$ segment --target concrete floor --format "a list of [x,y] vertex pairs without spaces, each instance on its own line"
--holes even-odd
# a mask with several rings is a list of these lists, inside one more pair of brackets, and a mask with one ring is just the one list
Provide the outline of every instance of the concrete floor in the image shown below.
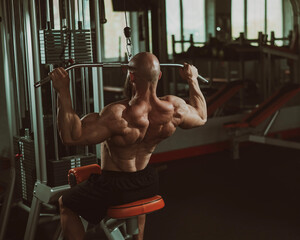
[[[237,161],[230,160],[229,152],[224,152],[171,162],[161,166],[160,177],[160,191],[167,206],[162,210],[148,215],[145,232],[145,240],[157,240],[161,239],[184,240],[284,240],[295,240],[300,238],[300,151],[257,144],[253,144],[241,149],[241,159]],[[6,240],[19,240],[23,239],[28,214],[18,208],[14,208],[11,215]],[[50,240],[57,222],[39,226],[36,240]]]

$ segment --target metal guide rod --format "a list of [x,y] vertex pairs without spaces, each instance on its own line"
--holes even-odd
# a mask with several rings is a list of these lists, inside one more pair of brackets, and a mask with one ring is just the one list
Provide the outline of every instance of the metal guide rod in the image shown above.
[[[86,67],[95,67],[112,68],[117,67],[115,68],[123,67],[127,67],[128,65],[129,64],[117,63],[87,63],[83,64],[74,64],[64,69],[67,71],[68,71],[72,69]],[[47,76],[47,77],[35,83],[34,85],[36,88],[50,81],[51,80],[50,76]],[[161,63],[160,66],[163,67],[184,67],[184,65],[182,64],[165,63]],[[198,75],[197,79],[205,83],[209,83],[207,82],[209,81],[200,75]]]
[[[15,183],[16,177],[15,162],[13,144],[13,137],[16,133],[16,126],[14,123],[15,116],[14,115],[14,104],[13,89],[11,77],[11,66],[9,46],[8,36],[7,32],[8,28],[7,24],[8,20],[7,12],[4,11],[7,9],[6,1],[0,1],[0,16],[2,16],[3,20],[0,24],[0,46],[2,49],[1,54],[3,64],[3,68],[4,83],[7,109],[7,119],[9,135],[7,141],[9,142],[10,172],[9,178],[10,178],[5,194],[3,205],[0,214],[0,240],[4,240],[5,238],[6,227],[7,227],[10,214],[11,206],[13,200]],[[14,5],[13,1],[11,5]]]
[[[52,108],[52,119],[53,127],[54,145],[54,158],[57,162],[59,160],[58,147],[58,143],[57,139],[58,139],[57,129],[56,118],[57,118],[56,113],[56,93],[52,87],[51,88],[51,92]],[[50,70],[53,70],[53,65],[50,65]],[[52,86],[52,82],[51,81],[51,85]]]

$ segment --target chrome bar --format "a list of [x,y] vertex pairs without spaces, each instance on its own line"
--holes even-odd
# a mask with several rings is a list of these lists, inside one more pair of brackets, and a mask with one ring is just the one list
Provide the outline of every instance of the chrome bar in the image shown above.
[[[66,68],[65,70],[68,71],[72,69],[86,67],[96,67],[111,68],[128,67],[128,64],[118,63],[104,63],[98,62],[100,63],[94,63],[76,64],[72,65]],[[47,76],[47,77],[38,82],[37,81],[34,85],[36,88],[39,87],[45,83],[49,82],[51,80],[50,76]],[[160,66],[163,67],[184,67],[184,65],[182,64],[165,63],[161,63]],[[209,83],[209,81],[200,75],[198,75],[197,79],[202,82],[207,83]]]
[[86,67],[85,69],[86,83],[86,103],[87,111],[89,114],[90,110],[90,93],[89,78],[89,71]]
[[0,23],[0,41],[2,49],[3,69],[4,81],[6,97],[7,113],[9,133],[9,138],[7,139],[9,142],[10,168],[10,181],[7,187],[7,192],[5,195],[3,206],[1,210],[0,221],[0,240],[5,240],[5,233],[8,222],[13,197],[15,182],[16,173],[15,168],[15,164],[13,144],[13,137],[16,133],[16,129],[14,129],[16,125],[14,123],[15,119],[13,115],[14,111],[13,104],[14,106],[14,100],[12,92],[13,89],[11,83],[10,52],[7,45],[8,43],[7,39],[8,35],[6,32],[8,26],[7,25],[8,19],[5,10],[9,8],[6,7],[6,1],[0,1],[0,15],[4,19]]
[[[34,128],[35,150],[39,154],[36,160],[40,165],[39,169],[40,171],[40,181],[43,183],[47,183],[46,157],[45,150],[45,144],[44,129],[43,118],[42,97],[42,93],[31,87],[30,89],[32,92],[32,103],[35,108],[35,114],[33,114],[32,119],[36,119],[36,124],[33,124]],[[33,81],[40,78],[40,58],[39,45],[37,24],[36,17],[37,19],[35,0],[29,0],[30,15],[31,39],[32,48],[31,50],[33,59],[33,66],[32,64],[34,76],[29,81]]]
[[[103,109],[104,105],[104,101],[103,80],[103,72],[101,68],[99,69],[93,69],[93,90],[94,106],[94,110],[95,112],[99,112]],[[100,6],[104,6],[99,2],[101,0],[95,0],[94,3],[95,30],[96,42],[96,58],[98,62],[102,62],[102,40],[101,33],[103,34],[101,27],[100,20],[101,22],[100,15],[101,11]],[[96,153],[98,160],[99,158],[100,160],[101,156],[100,144],[96,144]]]
[[17,98],[17,109],[18,113],[16,117],[17,117],[18,121],[18,126],[20,130],[22,127],[22,120],[21,105],[20,88],[19,69],[17,47],[16,38],[17,40],[16,32],[15,15],[15,11],[14,0],[11,0],[11,18],[12,24],[11,22],[12,30],[12,38],[13,46],[14,60],[15,74],[15,78]]
[[276,111],[273,115],[271,119],[267,125],[264,131],[263,136],[266,136],[269,132],[275,121],[280,111],[279,109],[278,111]]
[[[59,160],[58,147],[58,142],[57,125],[56,120],[57,122],[56,105],[57,105],[56,98],[56,92],[53,88],[52,83],[51,81],[51,92],[52,110],[52,119],[53,129],[54,151],[54,158],[57,162]],[[53,68],[53,65],[50,65],[50,70],[54,69]]]
[[[23,18],[23,13],[22,8],[20,2],[18,5],[19,20],[18,23],[20,27],[20,50],[21,48],[20,55],[21,53],[23,63],[25,63],[27,62],[26,55],[26,47],[25,49],[26,44],[25,29],[25,25],[22,20]],[[26,81],[28,77],[27,64],[22,64],[23,72],[23,77],[25,104],[25,110],[27,111],[31,110],[29,108],[29,93],[28,87],[29,89],[28,81]]]
[[[83,68],[79,71],[81,71],[81,84],[82,96],[82,100],[83,114],[86,115],[87,113],[87,103],[86,82],[87,80],[85,74],[85,68]],[[84,149],[85,154],[88,155],[88,146],[85,146]]]
[[[42,99],[42,95],[41,91],[34,88],[33,86],[36,79],[40,79],[40,61],[39,48],[38,33],[37,22],[36,5],[34,0],[28,0],[24,2],[24,21],[27,27],[28,42],[30,43],[27,47],[31,60],[28,64],[31,68],[29,81],[30,81],[31,100],[32,108],[32,116],[34,139],[35,154],[35,158],[37,181],[47,185],[46,157],[45,150],[44,125],[43,120]],[[34,196],[33,197],[29,216],[24,237],[25,240],[30,240],[34,239],[35,234],[38,222],[39,214],[40,213],[41,201]]]
[[82,10],[83,12],[82,0],[77,0],[77,7],[78,13],[78,17],[77,21],[82,23],[83,21],[83,14]]

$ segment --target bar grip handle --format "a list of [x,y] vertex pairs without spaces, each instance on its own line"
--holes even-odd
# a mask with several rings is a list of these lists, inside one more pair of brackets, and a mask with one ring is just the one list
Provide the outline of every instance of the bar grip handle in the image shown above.
[[40,81],[39,81],[34,84],[34,87],[37,88],[46,83],[50,81],[52,79],[50,78],[52,77],[48,76],[44,78]]
[[209,81],[200,75],[198,75],[197,80],[201,82],[206,83],[206,84],[210,82]]

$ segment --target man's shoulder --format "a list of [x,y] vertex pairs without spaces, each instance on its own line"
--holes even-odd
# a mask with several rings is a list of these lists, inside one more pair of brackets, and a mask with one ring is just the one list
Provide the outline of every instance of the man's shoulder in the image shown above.
[[102,115],[106,115],[115,116],[119,115],[125,110],[128,105],[128,100],[122,100],[120,101],[111,103],[107,105],[102,109],[101,114]]
[[166,95],[162,97],[160,97],[160,100],[165,101],[166,101],[173,104],[174,105],[180,104],[181,103],[185,103],[185,101],[181,98],[174,95]]
[[114,102],[107,105],[102,109],[105,110],[112,110],[123,109],[127,107],[128,106],[128,102],[130,101],[127,100],[119,100],[121,101]]

